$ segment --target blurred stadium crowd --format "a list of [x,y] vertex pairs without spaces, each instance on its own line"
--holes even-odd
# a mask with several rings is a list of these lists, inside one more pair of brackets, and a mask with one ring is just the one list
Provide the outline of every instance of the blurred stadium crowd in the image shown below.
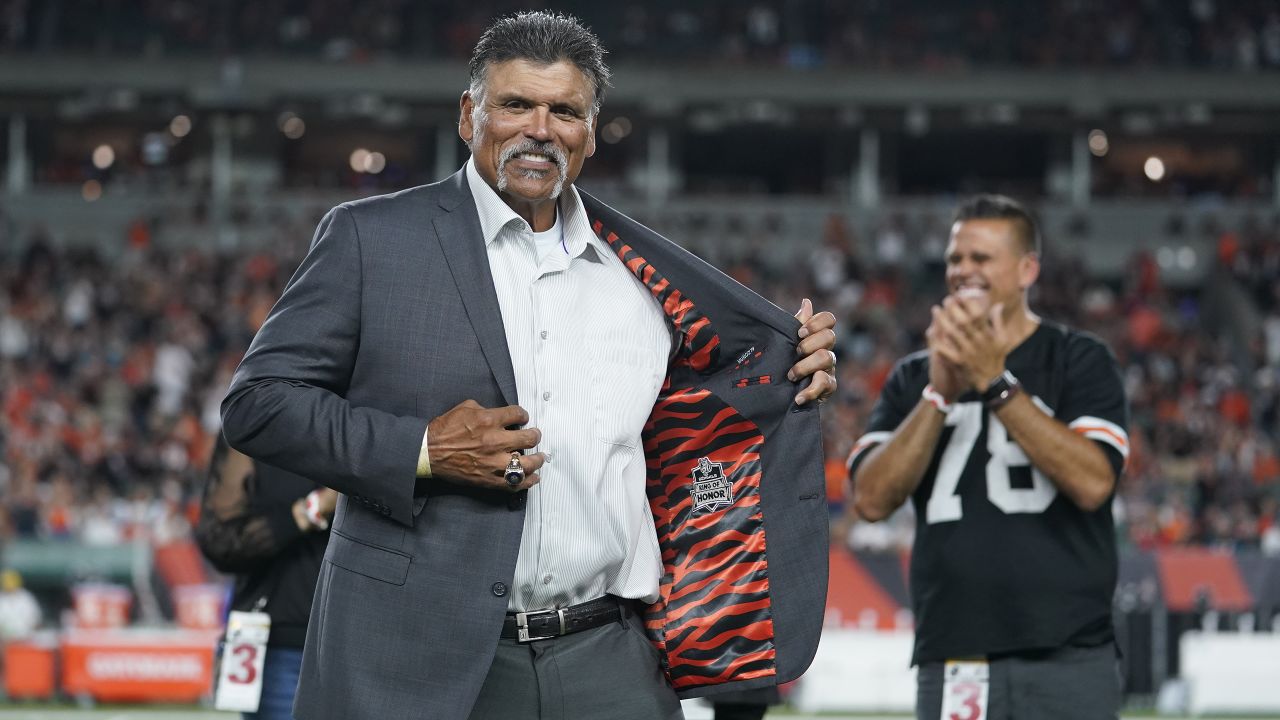
[[[69,538],[96,545],[138,537],[166,540],[188,534],[218,422],[218,406],[237,361],[299,260],[321,208],[291,216],[243,217],[241,222],[276,240],[251,251],[221,252],[199,247],[175,251],[162,238],[174,229],[162,221],[137,220],[124,238],[103,238],[126,249],[109,260],[95,248],[60,249],[37,229],[0,225],[0,233],[22,233],[0,244],[21,251],[0,266],[0,538]],[[1218,265],[1206,285],[1193,291],[1166,288],[1153,257],[1139,253],[1121,285],[1092,280],[1068,244],[1051,238],[1033,309],[1103,336],[1121,360],[1132,406],[1132,457],[1115,506],[1121,542],[1143,547],[1195,544],[1280,552],[1280,286],[1280,217],[1249,219],[1240,227],[1203,227],[1217,239]],[[761,250],[779,239],[767,228],[729,228],[755,238],[735,245],[706,241],[689,247],[785,308],[796,308],[803,296],[836,313],[840,323],[840,395],[825,406],[829,498],[840,537],[860,549],[909,548],[913,523],[906,508],[891,523],[859,524],[843,505],[844,460],[896,358],[922,346],[929,305],[942,296],[942,258],[948,232],[946,218],[889,216],[869,237],[858,237],[845,216],[830,215],[822,242],[811,254],[784,261]],[[1224,292],[1245,304],[1263,329],[1247,347],[1233,350],[1211,305]],[[653,221],[678,240],[715,237]]]
[[[1126,625],[1128,693],[1151,693],[1178,664],[1175,637],[1193,621],[1163,615],[1213,607],[1277,628],[1273,564],[1280,554],[1280,151],[1273,128],[1280,66],[1280,0],[1004,0],[889,2],[885,0],[657,0],[605,3],[565,0],[553,4],[590,24],[610,50],[619,85],[596,124],[601,145],[580,183],[793,313],[805,297],[838,316],[839,393],[823,409],[832,546],[846,545],[890,594],[916,527],[909,502],[885,523],[863,523],[846,500],[845,460],[897,358],[923,347],[930,306],[942,298],[948,203],[968,192],[1004,191],[1040,208],[1047,233],[1042,275],[1031,295],[1033,311],[1101,336],[1120,359],[1131,407],[1131,455],[1113,507],[1122,555],[1149,559],[1154,549],[1186,547],[1234,550],[1254,597],[1238,607],[1198,586],[1193,605],[1156,602],[1155,570],[1121,573],[1116,606]],[[187,545],[190,564],[203,569],[191,543],[223,395],[240,358],[306,250],[317,222],[333,202],[436,180],[466,156],[454,127],[468,53],[490,19],[530,3],[385,0],[0,0],[0,356],[0,553],[24,546],[92,559],[25,573],[49,609],[68,600],[48,579],[127,581],[95,570],[92,558],[156,550],[152,578],[131,578],[140,619],[167,616],[148,584],[197,585],[204,578],[176,580],[159,549]],[[667,98],[664,81],[705,68],[712,78]],[[420,78],[446,66],[455,85],[423,92]],[[397,79],[365,88],[365,78],[379,72]],[[719,82],[733,91],[701,96]]]
[[[1251,70],[1280,68],[1280,8],[1268,0],[1053,0],[1043,3],[992,0],[964,3],[929,0],[908,6],[881,0],[851,3],[828,0],[716,0],[696,3],[663,0],[643,3],[560,2],[559,8],[578,15],[596,30],[616,60],[777,64],[791,67],[854,66],[862,69],[913,68],[929,70],[987,66],[1030,68],[1189,68]],[[361,61],[388,55],[462,59],[490,16],[524,7],[525,3],[412,2],[408,0],[234,0],[209,4],[187,0],[98,0],[86,2],[42,2],[3,0],[0,4],[0,51],[166,56],[194,53],[286,53],[335,61]]]

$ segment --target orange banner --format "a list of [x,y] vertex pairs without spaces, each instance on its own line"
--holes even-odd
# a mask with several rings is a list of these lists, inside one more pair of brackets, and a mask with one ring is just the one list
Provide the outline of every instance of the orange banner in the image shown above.
[[9,699],[52,699],[55,692],[56,641],[52,632],[41,632],[32,637],[5,644],[3,652],[4,684],[5,693]]
[[62,675],[62,692],[72,696],[88,696],[100,701],[125,702],[194,702],[211,693],[214,651],[219,633],[209,632],[161,630],[119,630],[97,632],[71,631],[64,634],[61,643]]

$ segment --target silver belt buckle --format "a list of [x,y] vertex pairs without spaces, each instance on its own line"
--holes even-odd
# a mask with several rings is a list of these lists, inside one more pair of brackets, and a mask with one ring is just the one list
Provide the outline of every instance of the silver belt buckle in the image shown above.
[[567,629],[564,608],[558,608],[555,611],[559,621],[559,632],[545,635],[531,635],[528,626],[528,615],[537,615],[548,611],[543,611],[531,613],[527,612],[516,612],[517,635],[518,641],[522,643],[551,638],[566,634]]

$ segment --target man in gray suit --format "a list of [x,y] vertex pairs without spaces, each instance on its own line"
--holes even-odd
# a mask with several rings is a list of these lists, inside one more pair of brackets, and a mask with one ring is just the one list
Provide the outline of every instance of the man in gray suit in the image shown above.
[[679,697],[772,686],[803,673],[815,651],[825,597],[827,540],[818,403],[834,391],[834,318],[805,304],[794,319],[683,250],[572,186],[594,148],[595,121],[609,74],[597,38],[570,17],[533,11],[498,20],[482,36],[471,61],[471,85],[461,98],[459,132],[472,151],[467,166],[445,182],[341,205],[321,221],[310,251],[246,353],[223,405],[224,432],[232,446],[256,458],[316,480],[342,492],[315,598],[294,713],[301,718],[679,718]]

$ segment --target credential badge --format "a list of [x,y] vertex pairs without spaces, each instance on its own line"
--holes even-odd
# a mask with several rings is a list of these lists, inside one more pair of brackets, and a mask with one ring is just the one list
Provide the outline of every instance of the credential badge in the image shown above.
[[721,509],[733,504],[732,483],[723,473],[723,464],[712,462],[706,457],[702,457],[692,472],[693,482],[691,493],[694,513],[709,512]]

